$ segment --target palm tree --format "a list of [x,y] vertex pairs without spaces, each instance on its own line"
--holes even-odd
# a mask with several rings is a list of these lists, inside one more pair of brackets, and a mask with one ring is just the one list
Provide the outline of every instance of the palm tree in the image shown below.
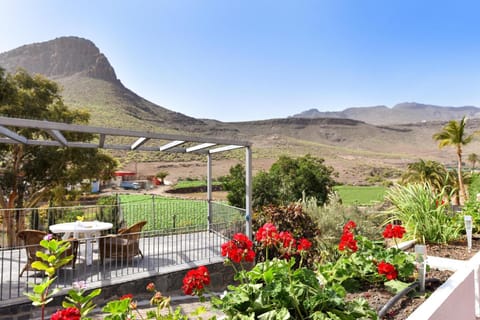
[[466,193],[462,173],[462,146],[466,145],[473,140],[473,135],[466,136],[465,133],[466,117],[464,116],[460,122],[452,120],[447,123],[440,132],[434,134],[433,137],[439,144],[439,148],[443,148],[445,146],[452,146],[456,148],[457,162],[458,184],[460,191],[461,195],[465,201],[468,199]]
[[404,184],[411,183],[429,183],[433,189],[437,191],[441,190],[444,186],[446,179],[447,175],[447,171],[444,165],[436,161],[430,160],[426,160],[420,159],[419,161],[408,164],[406,172],[402,176],[401,182]]
[[479,157],[476,153],[472,153],[468,155],[468,160],[472,165],[472,172],[475,171],[475,165],[477,161],[478,163]]

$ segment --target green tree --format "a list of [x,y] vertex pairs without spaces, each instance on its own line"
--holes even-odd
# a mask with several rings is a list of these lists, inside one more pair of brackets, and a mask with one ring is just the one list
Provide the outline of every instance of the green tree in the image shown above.
[[[58,186],[65,187],[69,184],[75,184],[84,179],[98,178],[103,179],[110,178],[117,164],[115,160],[95,149],[36,146],[17,144],[0,144],[0,168],[2,172],[0,179],[0,208],[12,208],[33,207],[41,200],[48,196],[51,189]],[[62,100],[58,84],[39,75],[32,76],[22,69],[13,74],[8,74],[0,70],[0,115],[19,118],[31,118],[75,124],[87,124],[90,117],[88,112],[80,110],[69,110]],[[8,244],[13,245],[16,232],[25,226],[24,215],[5,214],[3,221],[7,231]],[[51,139],[49,133],[41,130],[26,128],[8,128],[30,139],[37,138]],[[94,138],[91,134],[64,132],[65,137],[70,141],[89,141]]]
[[479,158],[478,154],[474,153],[472,153],[468,155],[468,161],[471,163],[472,167],[472,172],[475,171],[475,166],[479,159]]
[[160,171],[156,173],[155,177],[159,179],[162,185],[163,183],[164,185],[164,180],[168,175],[169,173],[166,171]]
[[[316,198],[319,204],[325,203],[333,185],[334,181],[332,177],[333,173],[333,168],[325,166],[323,159],[315,158],[310,155],[306,155],[295,159],[287,156],[281,156],[278,161],[274,163],[268,172],[262,171],[253,178],[252,201],[253,207],[259,207],[271,204],[276,205],[283,205],[300,200],[303,196]],[[230,175],[222,178],[225,189],[229,192],[228,197],[230,204],[245,207],[245,176],[243,166],[237,165],[230,170]]]
[[307,197],[315,197],[320,204],[326,202],[329,193],[334,184],[334,180],[332,178],[333,168],[323,165],[325,160],[308,155],[294,159],[287,156],[281,156],[278,161],[273,164],[270,170],[270,175],[274,182],[279,181],[279,193],[278,197],[281,203],[279,204],[285,204],[302,199],[303,196]]
[[462,173],[462,146],[465,146],[473,140],[473,135],[466,135],[465,131],[466,123],[466,118],[464,117],[459,121],[452,120],[448,122],[443,128],[440,132],[434,134],[433,137],[438,143],[440,149],[446,146],[452,146],[456,149],[457,162],[458,184],[461,195],[466,202],[468,199],[465,189]]
[[435,190],[439,191],[444,187],[446,180],[447,175],[447,171],[444,165],[436,161],[430,160],[425,160],[421,159],[418,161],[407,165],[407,170],[402,176],[401,180],[402,184],[415,183],[429,183]]
[[224,189],[228,191],[227,199],[231,205],[241,208],[245,208],[245,192],[246,184],[245,180],[246,178],[244,165],[238,164],[230,168],[229,175],[221,178],[220,180]]

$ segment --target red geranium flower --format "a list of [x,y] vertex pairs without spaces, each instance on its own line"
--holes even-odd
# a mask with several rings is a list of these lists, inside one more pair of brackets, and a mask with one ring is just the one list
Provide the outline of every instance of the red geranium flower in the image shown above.
[[152,282],[151,282],[146,286],[146,290],[149,292],[151,292],[155,291],[155,284]]
[[392,280],[397,278],[398,274],[395,268],[392,264],[382,261],[378,264],[377,269],[379,274],[384,274],[388,280]]
[[69,307],[69,308],[59,310],[51,316],[51,320],[79,320],[81,319],[81,315],[79,310],[78,309],[73,307]]
[[182,289],[186,295],[195,295],[195,294],[199,295],[203,294],[204,286],[210,284],[210,276],[208,270],[205,266],[201,266],[196,269],[189,270],[183,280],[183,284]]
[[347,248],[351,250],[352,252],[356,252],[358,249],[357,242],[354,238],[354,237],[353,233],[347,230],[345,230],[340,240],[339,246],[338,247],[340,251],[344,251]]
[[297,249],[299,251],[305,251],[310,249],[312,245],[312,244],[309,240],[305,238],[301,238],[298,242]]
[[344,232],[348,231],[352,231],[350,230],[356,228],[357,224],[353,221],[351,220],[347,222],[344,226],[343,230]]
[[228,242],[221,245],[221,252],[222,256],[225,256],[232,260],[233,262],[240,263],[243,259],[248,262],[253,262],[255,257],[255,253],[253,250],[253,243],[246,235],[241,233],[238,233],[234,235],[232,240]]
[[126,294],[122,296],[118,299],[120,300],[129,299],[133,299],[133,295],[131,294]]
[[258,229],[258,230],[256,234],[256,240],[266,246],[271,246],[276,244],[279,240],[279,236],[276,227],[271,223],[267,223]]
[[278,237],[282,244],[284,248],[292,248],[294,247],[296,242],[293,236],[290,232],[286,231],[282,231],[281,233],[280,231],[279,237]]
[[405,232],[405,228],[403,226],[399,225],[388,224],[385,229],[383,233],[383,237],[386,238],[396,238],[401,239],[403,236]]

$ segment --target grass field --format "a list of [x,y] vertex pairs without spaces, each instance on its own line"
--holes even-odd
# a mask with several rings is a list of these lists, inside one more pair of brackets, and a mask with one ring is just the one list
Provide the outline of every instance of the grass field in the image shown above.
[[195,226],[205,226],[207,222],[207,203],[203,200],[191,200],[145,195],[121,195],[120,198],[123,210],[123,216],[128,226],[139,220],[147,220],[148,224],[146,225],[145,230],[157,230]]
[[[207,217],[208,213],[208,202],[205,200],[200,200],[184,199],[146,195],[121,195],[120,198],[123,216],[127,226],[141,220],[149,221],[143,230],[169,230],[175,228],[205,228],[208,223]],[[234,208],[219,204],[212,204],[212,223],[229,222],[243,220],[243,213]]]
[[346,185],[342,186],[337,186],[333,188],[339,195],[344,205],[371,205],[377,202],[383,202],[384,198],[387,188],[382,186],[349,186]]

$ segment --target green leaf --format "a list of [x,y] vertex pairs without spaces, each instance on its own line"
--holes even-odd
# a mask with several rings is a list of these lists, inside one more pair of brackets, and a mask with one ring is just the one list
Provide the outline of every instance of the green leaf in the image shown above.
[[388,290],[389,291],[395,294],[401,291],[411,285],[411,283],[407,283],[397,280],[392,280],[385,282],[385,286]]

